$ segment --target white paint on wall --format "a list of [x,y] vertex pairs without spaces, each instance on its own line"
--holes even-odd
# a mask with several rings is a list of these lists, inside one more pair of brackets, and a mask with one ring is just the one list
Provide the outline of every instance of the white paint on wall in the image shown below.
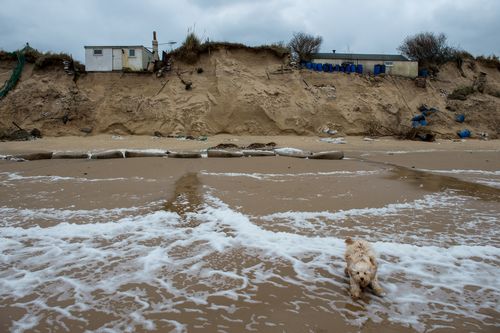
[[[152,59],[152,53],[142,46],[85,46],[85,66],[87,71],[104,71],[121,70],[125,69],[133,71],[139,71],[146,70],[149,63]],[[103,52],[97,52],[100,54],[95,54],[94,50],[100,50]]]
[[94,55],[94,48],[89,48],[85,48],[85,65],[87,71],[112,71],[112,48],[95,48],[102,50],[102,55]]
[[121,49],[112,49],[112,69],[115,70],[122,70],[123,66],[123,54],[122,56],[123,50]]

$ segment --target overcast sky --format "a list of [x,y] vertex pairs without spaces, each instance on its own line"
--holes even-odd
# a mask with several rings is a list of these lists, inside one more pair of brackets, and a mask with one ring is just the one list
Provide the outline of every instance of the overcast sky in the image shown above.
[[159,43],[174,41],[181,43],[190,27],[203,39],[237,42],[254,45],[283,41],[288,42],[294,32],[300,31],[323,37],[322,52],[331,52],[332,48],[340,52],[367,53],[397,53],[396,49],[405,37],[422,31],[445,32],[451,45],[460,47],[476,55],[500,54],[500,0],[364,0],[352,1],[330,0],[310,1],[288,0],[187,0],[183,1],[153,0],[0,0],[0,49],[11,51],[22,47],[27,42],[38,50],[70,53],[78,60],[84,61],[84,45],[135,45],[140,44],[151,47],[152,30],[157,30]]

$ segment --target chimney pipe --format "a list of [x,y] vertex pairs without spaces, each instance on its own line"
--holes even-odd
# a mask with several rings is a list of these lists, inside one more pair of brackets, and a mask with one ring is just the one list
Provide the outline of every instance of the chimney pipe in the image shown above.
[[159,61],[158,46],[158,42],[156,38],[156,31],[153,31],[153,39],[152,43],[153,53],[153,62],[155,62]]

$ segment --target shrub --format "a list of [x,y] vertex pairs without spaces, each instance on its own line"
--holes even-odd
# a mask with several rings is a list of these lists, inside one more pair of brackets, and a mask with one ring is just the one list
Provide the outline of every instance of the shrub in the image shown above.
[[17,61],[17,56],[15,52],[9,52],[1,50],[0,51],[0,61]]
[[457,49],[453,51],[452,56],[452,57],[456,64],[458,69],[459,69],[463,76],[465,76],[462,69],[462,66],[465,60],[474,60],[474,56],[468,52],[464,50]]
[[432,64],[440,65],[448,61],[453,60],[457,53],[457,50],[447,45],[447,39],[446,35],[442,33],[438,34],[431,32],[422,32],[412,36],[407,37],[397,49],[404,55],[410,58],[418,61],[420,66],[428,66]]
[[63,61],[71,61],[72,59],[70,55],[63,53],[52,53],[48,52],[48,53],[41,54],[36,60],[34,63],[36,69],[41,69],[53,66],[61,66],[63,65]]
[[473,87],[469,86],[465,86],[467,87],[459,87],[455,89],[452,93],[448,95],[448,99],[455,100],[466,100],[469,94],[475,93]]
[[322,37],[320,36],[315,37],[311,35],[301,32],[297,32],[299,33],[294,33],[292,38],[288,44],[292,54],[292,58],[297,61],[307,61],[311,60],[311,54],[318,52],[320,48],[322,41]]
[[81,63],[72,59],[71,55],[64,53],[50,53],[52,52],[43,53],[35,49],[28,46],[21,50],[13,52],[0,51],[0,61],[5,60],[10,60],[17,61],[17,57],[16,52],[24,52],[25,62],[34,64],[35,69],[42,69],[50,67],[63,67],[63,61],[72,61],[75,69],[80,72],[85,72],[85,67]]
[[255,47],[257,49],[265,49],[269,50],[274,53],[280,57],[282,57],[290,53],[289,49],[283,41],[279,41],[279,42],[272,43],[270,44],[266,44]]
[[201,43],[199,39],[194,32],[189,32],[185,40],[179,48],[174,51],[174,53],[180,60],[185,62],[191,64],[195,63],[198,59],[199,54],[201,50]]
[[491,68],[497,68],[500,72],[500,62],[499,57],[495,55],[491,55],[487,57],[481,55],[476,58],[476,61],[483,65],[483,66]]

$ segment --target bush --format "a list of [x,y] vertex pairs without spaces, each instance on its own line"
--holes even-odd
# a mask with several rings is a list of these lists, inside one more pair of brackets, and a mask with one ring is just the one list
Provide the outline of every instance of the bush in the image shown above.
[[474,60],[474,56],[468,52],[464,50],[461,50],[457,49],[453,51],[452,56],[457,66],[463,75],[462,64],[463,66],[464,61],[469,60]]
[[497,68],[500,72],[500,61],[498,56],[493,55],[486,57],[481,55],[476,58],[476,61],[483,65],[483,66],[491,68]]
[[179,48],[174,51],[174,53],[180,60],[185,62],[191,64],[195,63],[198,59],[199,54],[201,50],[201,43],[199,39],[194,32],[189,32],[184,42]]
[[410,58],[418,61],[420,66],[428,66],[432,64],[440,65],[448,61],[452,60],[456,57],[458,50],[447,45],[447,39],[446,35],[442,33],[438,34],[431,32],[423,32],[415,35],[407,37],[397,49],[404,55]]
[[72,59],[70,55],[63,53],[56,53],[58,54],[48,52],[48,53],[41,54],[35,61],[34,64],[36,69],[41,69],[53,66],[61,66],[63,65],[63,61],[71,61]]
[[468,86],[464,87],[460,87],[455,89],[452,93],[448,95],[448,99],[455,100],[466,100],[469,94],[475,93],[473,87]]
[[293,36],[288,45],[292,53],[292,58],[297,61],[311,61],[311,54],[316,53],[319,51],[322,41],[322,37],[320,36],[315,37],[311,35],[302,32],[298,32],[293,34]]
[[0,51],[0,61],[17,61],[17,56],[15,52],[9,52],[1,50]]
[[266,49],[276,54],[277,56],[282,57],[289,54],[290,53],[289,49],[283,41],[279,41],[271,44],[266,44],[255,47],[257,49],[261,49],[265,50]]

